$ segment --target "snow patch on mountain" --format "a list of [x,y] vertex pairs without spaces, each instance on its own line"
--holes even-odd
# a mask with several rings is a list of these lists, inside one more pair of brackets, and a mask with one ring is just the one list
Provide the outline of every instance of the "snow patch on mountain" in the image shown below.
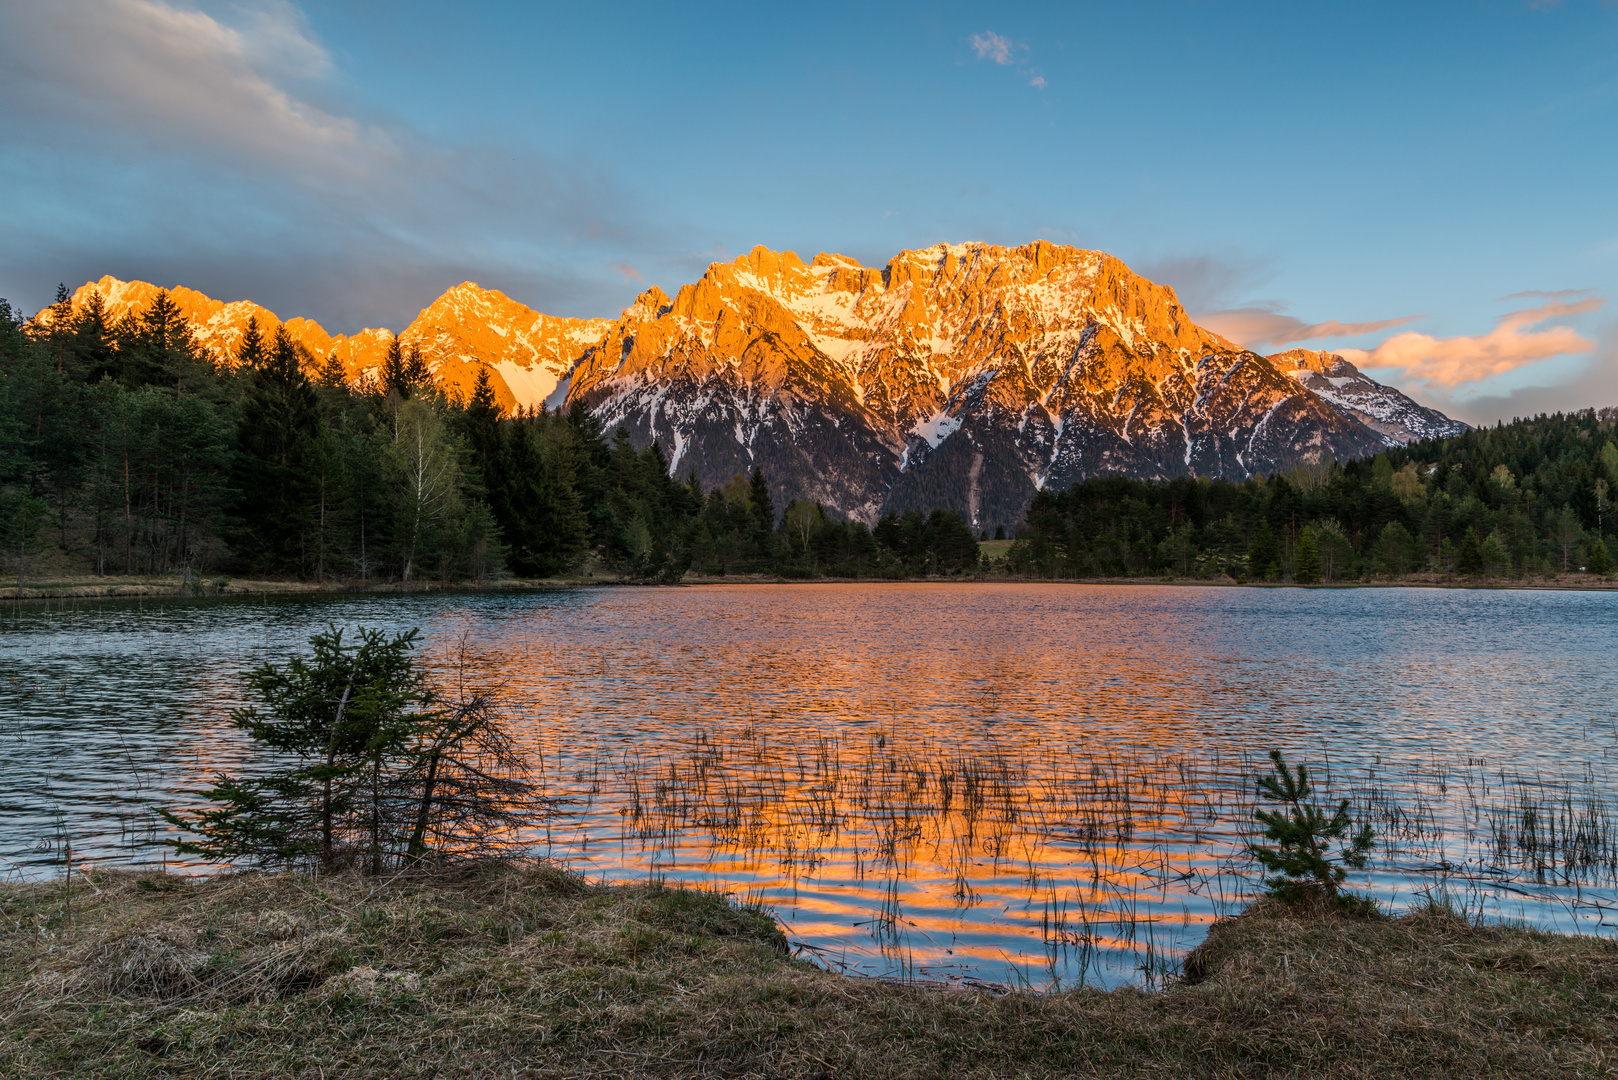
[[546,402],[558,387],[560,380],[556,372],[537,365],[521,365],[511,360],[502,360],[492,366],[504,380],[518,406],[525,409],[534,408]]
[[941,443],[962,426],[962,421],[944,411],[940,411],[925,419],[917,422],[911,429],[911,433],[925,439],[932,448],[936,449]]

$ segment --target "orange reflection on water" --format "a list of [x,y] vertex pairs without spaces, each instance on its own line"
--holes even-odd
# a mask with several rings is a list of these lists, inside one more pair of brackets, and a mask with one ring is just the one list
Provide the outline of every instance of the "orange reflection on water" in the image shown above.
[[[241,767],[246,749],[224,721],[249,660],[282,659],[328,623],[425,629],[431,663],[448,678],[464,656],[473,682],[498,684],[555,810],[532,834],[537,847],[601,877],[700,881],[764,900],[808,953],[831,965],[880,974],[1003,982],[1153,981],[1215,916],[1240,904],[1254,877],[1241,852],[1251,820],[1253,779],[1271,745],[1310,760],[1384,832],[1371,886],[1408,895],[1425,866],[1499,866],[1522,853],[1491,848],[1490,826],[1511,789],[1480,762],[1548,776],[1604,760],[1607,744],[1577,727],[1618,701],[1618,686],[1593,626],[1600,600],[1541,595],[904,584],[627,589],[505,596],[344,598],[238,618],[226,607],[177,615],[173,647],[137,619],[118,648],[89,631],[80,645],[111,672],[155,645],[168,649],[161,672],[189,670],[180,753],[157,751],[166,784],[196,789],[219,767]],[[77,783],[92,794],[121,746],[103,741],[100,757]],[[1587,788],[1609,798],[1607,773],[1591,773]],[[105,709],[115,711],[120,687],[106,675]]]

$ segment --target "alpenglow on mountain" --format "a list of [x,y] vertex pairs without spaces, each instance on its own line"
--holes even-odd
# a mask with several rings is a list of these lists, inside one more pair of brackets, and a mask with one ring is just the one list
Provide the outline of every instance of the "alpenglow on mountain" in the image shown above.
[[[1329,455],[1345,460],[1418,438],[1455,433],[1466,427],[1365,376],[1339,356],[1298,349],[1266,358],[1195,325],[1170,288],[1148,281],[1108,254],[1037,242],[1012,249],[973,242],[902,252],[879,271],[839,255],[818,254],[811,262],[760,247],[730,263],[717,263],[671,298],[651,287],[615,320],[552,318],[469,282],[448,290],[399,335],[401,345],[419,348],[446,392],[464,396],[485,364],[504,408],[586,406],[610,431],[622,426],[637,445],[659,441],[675,474],[695,473],[710,488],[757,466],[768,476],[779,503],[804,496],[866,523],[887,511],[944,506],[960,510],[976,529],[1015,524],[1035,490],[1111,473],[1152,480],[1192,475],[1239,479]],[[197,327],[199,343],[229,363],[251,314],[268,333],[280,322],[273,313],[246,302],[224,304],[187,289],[170,294]],[[319,360],[335,354],[354,381],[375,373],[393,336],[386,329],[333,337],[312,321],[291,318],[286,329]],[[99,291],[112,318],[149,304],[156,287],[107,277],[77,290],[75,308]]]

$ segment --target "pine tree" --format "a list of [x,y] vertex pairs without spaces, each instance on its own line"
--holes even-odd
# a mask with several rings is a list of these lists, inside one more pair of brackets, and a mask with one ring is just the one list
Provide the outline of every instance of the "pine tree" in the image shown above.
[[418,395],[432,386],[431,376],[418,344],[413,343],[404,362],[403,371],[403,380],[409,392],[403,396]]
[[310,450],[320,424],[317,398],[303,367],[300,352],[283,325],[279,327],[263,362],[253,371],[238,430],[238,452],[232,477],[236,506],[238,547],[255,565],[276,572],[302,572],[313,553],[307,546],[314,517],[318,512],[316,483],[310,472]]
[[89,383],[114,374],[117,362],[112,330],[107,318],[104,300],[98,290],[94,290],[73,322],[72,360],[68,366],[69,373],[82,376]]
[[601,422],[578,400],[570,407],[567,417],[567,427],[571,435],[568,446],[573,474],[580,502],[587,519],[587,547],[594,548],[605,546],[618,526],[609,497],[607,471],[611,458],[611,449],[607,442]]
[[760,535],[766,535],[774,529],[776,514],[768,483],[761,469],[755,466],[751,474],[749,483],[751,508],[756,522],[755,528]]
[[52,364],[59,370],[63,369],[72,348],[74,313],[70,294],[64,284],[59,282],[53,302],[48,309],[48,326],[43,337],[52,355]]
[[497,404],[487,365],[480,365],[471,397],[464,412],[463,427],[468,446],[486,490],[493,490],[498,480],[497,471],[499,465],[501,412]]
[[1261,518],[1254,530],[1248,554],[1248,563],[1249,573],[1255,578],[1268,578],[1276,575],[1280,557],[1279,550],[1268,520]]
[[250,315],[238,348],[237,359],[239,368],[246,372],[253,372],[262,367],[267,356],[262,333],[255,315]]
[[1294,582],[1298,584],[1314,584],[1319,582],[1321,577],[1321,560],[1315,536],[1310,527],[1305,526],[1301,531],[1294,561]]
[[[1276,811],[1255,810],[1254,818],[1265,826],[1265,835],[1276,847],[1249,844],[1249,851],[1271,875],[1264,879],[1270,895],[1291,903],[1316,898],[1338,906],[1365,908],[1367,904],[1339,893],[1348,868],[1364,868],[1374,841],[1374,831],[1367,823],[1350,837],[1349,799],[1343,799],[1329,818],[1318,805],[1305,802],[1314,794],[1307,767],[1301,764],[1295,772],[1288,767],[1279,749],[1270,752],[1274,773],[1258,777],[1258,796],[1281,805]],[[1332,842],[1343,842],[1336,854],[1331,851]]]
[[1455,566],[1458,573],[1471,577],[1481,576],[1484,569],[1483,554],[1474,529],[1467,527],[1462,529],[1462,538],[1455,557]]
[[490,855],[525,822],[534,790],[489,695],[471,691],[451,701],[430,684],[412,654],[420,638],[416,629],[389,637],[381,631],[362,629],[351,644],[336,627],[312,637],[313,656],[255,668],[246,682],[257,703],[232,713],[232,723],[274,757],[275,764],[251,777],[221,775],[206,795],[215,806],[190,816],[163,810],[164,819],[197,839],[176,841],[179,851],[218,861],[246,861],[262,866],[306,865],[332,869],[351,861],[374,875],[389,867],[417,863],[432,854]]
[[1408,530],[1396,520],[1385,525],[1374,547],[1374,556],[1378,569],[1392,577],[1402,574],[1408,569],[1414,542]]
[[1589,572],[1599,575],[1605,576],[1611,572],[1613,564],[1610,553],[1603,538],[1597,537],[1590,542],[1587,549],[1587,556],[1586,561]]
[[342,362],[335,351],[331,352],[319,367],[318,381],[321,386],[330,389],[341,389],[347,386],[347,374]]
[[409,386],[406,371],[406,363],[399,338],[396,336],[391,338],[379,373],[380,389],[383,395],[393,394],[403,398],[409,398]]
[[166,290],[160,290],[141,319],[140,345],[142,381],[147,383],[173,385],[177,396],[186,393],[188,379],[194,385],[200,373],[200,366],[191,326],[178,305]]

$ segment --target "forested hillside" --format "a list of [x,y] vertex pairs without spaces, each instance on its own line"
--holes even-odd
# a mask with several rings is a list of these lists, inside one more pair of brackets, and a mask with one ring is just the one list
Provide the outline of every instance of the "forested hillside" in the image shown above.
[[49,318],[27,322],[0,300],[0,542],[19,581],[42,572],[138,575],[230,573],[336,581],[487,580],[509,574],[538,577],[595,566],[639,578],[677,580],[686,571],[899,576],[958,571],[978,565],[978,545],[960,518],[941,512],[884,518],[875,529],[834,520],[811,502],[775,507],[764,475],[739,476],[715,490],[672,478],[659,445],[637,450],[623,436],[605,432],[583,408],[501,415],[485,370],[467,401],[452,399],[436,388],[420,355],[394,342],[378,377],[350,383],[335,358],[314,356],[281,328],[266,336],[252,323],[230,363],[204,354],[172,299],[160,292],[146,310],[111,321],[97,298],[76,312],[63,289]]
[[1539,417],[1412,444],[1341,465],[1325,462],[1242,483],[1189,479],[1147,484],[1122,478],[1091,479],[1055,493],[1040,491],[1006,560],[1014,573],[1077,577],[1160,574],[1199,577],[1229,575],[1271,580],[1328,581],[1422,573],[1507,577],[1611,572],[1615,490],[1618,486],[1618,409]]

